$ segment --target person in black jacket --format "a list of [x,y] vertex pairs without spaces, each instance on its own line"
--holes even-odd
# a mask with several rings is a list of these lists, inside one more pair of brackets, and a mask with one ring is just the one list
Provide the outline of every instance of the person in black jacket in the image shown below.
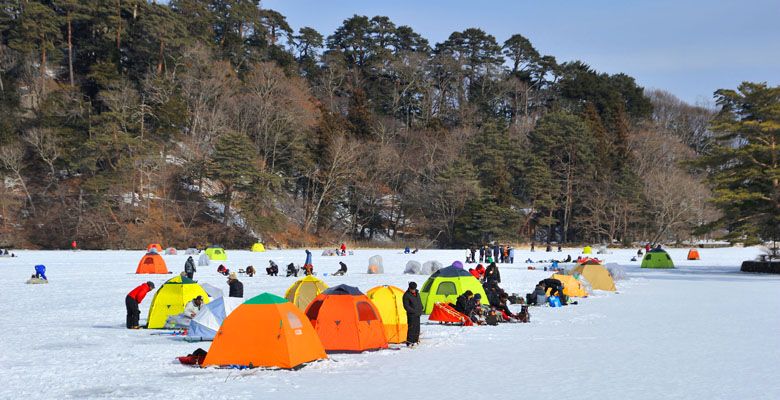
[[337,276],[344,275],[347,271],[347,265],[343,262],[339,262],[340,267],[341,268],[332,275],[336,276],[339,275]]
[[407,315],[407,324],[408,328],[406,342],[405,342],[407,346],[414,345],[419,342],[420,326],[420,320],[423,310],[422,303],[417,290],[417,284],[414,282],[409,282],[408,290],[404,294],[402,298],[403,305]]
[[566,297],[563,293],[564,284],[560,280],[551,278],[547,278],[539,282],[539,283],[545,291],[550,290],[550,296],[558,296],[561,302],[561,305],[567,305]]
[[473,293],[469,290],[467,290],[457,298],[456,303],[454,306],[455,310],[465,315],[470,317],[472,313],[473,309],[473,304],[471,300],[473,297]]
[[298,270],[295,266],[294,263],[291,263],[287,265],[287,269],[286,276],[288,277],[292,276],[297,277]]
[[269,267],[266,268],[267,274],[270,276],[277,276],[278,272],[279,269],[277,264],[271,260],[269,260]]
[[227,282],[229,286],[229,297],[243,298],[243,285],[237,278],[234,271],[229,277]]
[[196,269],[194,261],[192,257],[190,256],[185,263],[184,270],[184,271],[186,275],[189,279],[193,279]]
[[502,292],[493,299],[490,304],[492,308],[503,313],[504,319],[506,321],[508,321],[508,318],[516,318],[515,314],[512,313],[508,307],[508,295],[504,292]]
[[498,268],[495,262],[494,262],[489,265],[485,271],[485,281],[490,281],[501,282],[500,273]]

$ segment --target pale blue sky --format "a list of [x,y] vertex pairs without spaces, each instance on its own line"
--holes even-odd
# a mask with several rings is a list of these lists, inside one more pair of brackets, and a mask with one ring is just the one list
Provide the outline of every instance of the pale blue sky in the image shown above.
[[501,43],[513,34],[520,33],[529,39],[541,54],[554,56],[560,62],[580,59],[600,72],[614,73],[623,72],[635,77],[640,86],[668,90],[687,102],[712,101],[712,93],[719,88],[735,88],[742,80],[765,82],[776,86],[780,80],[780,1],[758,0],[663,0],[648,1],[505,0],[483,1],[447,0],[405,0],[383,1],[359,0],[262,0],[261,7],[281,11],[295,31],[304,26],[313,27],[327,38],[347,18],[355,14],[370,16],[386,15],[397,25],[408,25],[428,39],[432,45],[445,39],[453,32],[476,26],[493,35]]

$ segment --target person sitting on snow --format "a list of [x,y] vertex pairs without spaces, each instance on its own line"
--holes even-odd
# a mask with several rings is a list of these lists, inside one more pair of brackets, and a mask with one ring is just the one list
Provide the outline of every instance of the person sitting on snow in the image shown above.
[[409,254],[410,252],[410,248],[407,246],[404,251],[404,254]]
[[201,295],[198,295],[197,297],[187,303],[184,309],[183,314],[190,318],[194,318],[198,313],[200,311],[203,304],[203,299]]
[[220,264],[217,269],[217,272],[221,274],[226,276],[229,275],[229,269],[227,269],[224,265]]
[[294,263],[291,263],[287,265],[287,269],[286,276],[288,277],[292,276],[297,277],[298,270],[295,266]]
[[550,296],[558,296],[562,306],[567,304],[567,299],[563,292],[564,284],[560,280],[551,278],[546,278],[538,283],[542,286],[545,291],[550,290]]
[[343,262],[339,262],[340,268],[340,269],[332,275],[336,276],[335,275],[341,276],[339,275],[344,275],[347,271],[347,265]]
[[500,313],[504,321],[509,321],[509,318],[516,318],[515,314],[512,313],[508,307],[507,303],[508,301],[508,296],[506,292],[501,292],[497,297],[493,299],[490,304],[493,309]]
[[567,255],[567,257],[564,261],[563,259],[563,262],[567,263],[572,261],[571,255]]
[[526,303],[530,305],[542,305],[545,298],[546,298],[546,294],[545,290],[541,284],[537,284],[533,292],[526,295]]
[[269,260],[269,267],[266,268],[267,275],[272,276],[278,276],[278,272],[279,268],[277,264],[271,260]]

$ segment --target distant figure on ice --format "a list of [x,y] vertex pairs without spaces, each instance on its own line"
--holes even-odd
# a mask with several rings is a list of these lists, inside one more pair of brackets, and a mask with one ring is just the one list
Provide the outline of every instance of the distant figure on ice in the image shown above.
[[533,252],[535,251],[535,241],[534,243],[532,240],[531,245],[530,251]]
[[227,282],[229,286],[229,297],[243,298],[243,285],[237,278],[235,272],[229,275],[229,277]]
[[193,279],[194,278],[194,274],[196,270],[194,259],[190,256],[185,263],[184,270],[184,271],[189,279]]
[[514,261],[515,251],[513,247],[509,247],[509,263],[512,264],[513,264]]
[[305,275],[312,275],[313,271],[312,259],[312,255],[310,251],[307,249],[305,250],[306,256],[306,260],[302,268],[304,269]]
[[269,267],[266,268],[267,275],[272,276],[276,276],[278,275],[278,271],[279,269],[277,264],[271,260],[269,260]]
[[407,346],[415,345],[419,342],[420,326],[420,320],[423,310],[422,302],[417,291],[417,285],[414,281],[410,282],[407,290],[402,297],[403,306],[407,315],[407,324],[408,328],[406,342],[405,342]]
[[419,250],[419,249],[417,246],[412,252],[412,254],[416,254]]
[[77,243],[78,242],[74,241],[70,244],[72,245],[72,250],[76,250],[77,248]]
[[126,304],[127,314],[126,323],[127,329],[137,329],[139,324],[140,311],[138,306],[145,297],[147,293],[154,289],[155,286],[153,282],[149,281],[140,285],[134,289],[127,295],[125,300]]
[[341,249],[341,256],[346,256],[346,247],[344,243],[342,243],[341,246],[340,251]]
[[229,275],[229,269],[228,269],[223,265],[219,265],[218,269],[217,267],[217,272],[225,276]]
[[404,251],[404,254],[410,254],[410,248],[407,246]]
[[35,267],[36,277],[40,279],[47,280],[47,276],[46,278],[45,273],[46,267],[43,265],[36,265]]
[[337,276],[339,276],[344,275],[347,271],[347,265],[343,262],[339,262],[340,267],[341,268],[332,275]]
[[286,276],[288,277],[292,276],[297,277],[298,270],[295,266],[294,263],[291,263],[287,265],[287,269]]
[[643,253],[642,254],[642,249],[640,249],[642,248],[638,249],[637,253],[637,257],[642,257]]
[[249,277],[253,277],[253,276],[256,272],[256,271],[252,265],[250,265],[246,268],[245,272]]

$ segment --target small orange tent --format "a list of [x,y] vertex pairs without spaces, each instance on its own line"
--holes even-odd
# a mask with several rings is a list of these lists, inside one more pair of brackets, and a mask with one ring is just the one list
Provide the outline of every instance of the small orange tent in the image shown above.
[[157,253],[149,252],[142,258],[138,265],[137,269],[136,274],[165,274],[169,273],[165,262],[163,258]]
[[225,318],[203,362],[203,366],[214,365],[235,365],[255,367],[274,367],[290,369],[311,361],[327,358],[324,348],[313,328],[301,310],[285,299],[269,293],[263,293],[244,302]]
[[695,249],[690,249],[687,258],[687,260],[700,260],[700,257],[698,251]]
[[345,351],[358,352],[388,347],[382,320],[378,311],[370,299],[357,288],[342,284],[328,289],[317,296],[307,308],[306,313],[321,341],[326,351]]
[[163,249],[161,245],[158,243],[151,243],[147,248],[147,253],[151,252],[153,248],[157,253],[162,253]]

